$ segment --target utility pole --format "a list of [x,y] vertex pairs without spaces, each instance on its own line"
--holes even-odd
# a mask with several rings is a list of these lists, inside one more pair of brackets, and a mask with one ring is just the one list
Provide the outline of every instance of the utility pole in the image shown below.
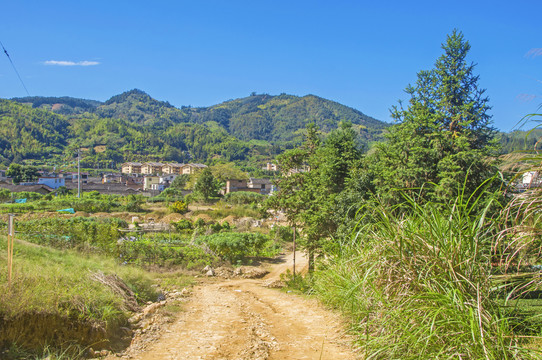
[[78,193],[77,197],[80,198],[81,194],[81,180],[80,163],[80,149],[78,149]]

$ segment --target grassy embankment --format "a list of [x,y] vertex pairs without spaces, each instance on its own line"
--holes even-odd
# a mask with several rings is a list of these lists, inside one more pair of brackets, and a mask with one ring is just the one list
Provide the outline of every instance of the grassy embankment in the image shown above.
[[[13,358],[65,352],[70,359],[85,347],[121,349],[130,339],[130,330],[127,320],[142,302],[156,301],[158,289],[153,285],[159,284],[161,289],[183,288],[191,280],[180,269],[199,269],[208,264],[216,264],[226,260],[242,262],[253,256],[264,256],[281,250],[267,234],[247,234],[234,226],[220,222],[222,215],[233,219],[257,213],[254,205],[220,205],[195,214],[196,222],[187,217],[176,223],[173,230],[160,233],[132,232],[120,231],[129,225],[123,220],[112,217],[81,217],[51,213],[30,217],[40,206],[39,202],[47,201],[48,209],[54,209],[64,201],[78,201],[70,197],[47,200],[39,197],[24,204],[9,204],[8,209],[30,214],[16,218],[17,240],[15,248],[14,277],[10,288],[4,271],[0,277],[0,310],[1,324],[0,347],[11,350],[1,354]],[[6,240],[0,237],[0,267],[6,269]],[[99,205],[90,209],[96,211],[102,208],[107,199],[93,195],[92,204]],[[170,213],[166,208],[159,208],[153,203],[155,212]],[[232,254],[229,248],[233,243],[238,251]],[[143,269],[161,269],[158,274]],[[129,199],[120,199],[120,203],[130,204]],[[196,216],[204,216],[207,221]]]
[[[71,250],[60,250],[16,240],[12,283],[8,285],[6,271],[2,271],[0,278],[0,313],[1,321],[0,344],[9,345],[11,351],[4,352],[2,356],[17,358],[52,351],[68,351],[69,356],[74,356],[79,351],[90,345],[95,348],[114,348],[125,346],[130,340],[127,320],[140,304],[149,301],[156,301],[158,291],[152,286],[161,280],[180,287],[190,284],[190,278],[181,276],[158,275],[133,266],[122,266],[109,257],[93,254],[84,254]],[[0,240],[0,268],[7,269],[6,240],[3,236]]]
[[529,300],[506,301],[506,294],[494,282],[495,269],[492,265],[492,249],[499,232],[498,224],[492,219],[487,218],[486,208],[476,212],[472,199],[460,199],[446,206],[429,203],[423,206],[410,202],[410,210],[397,212],[376,202],[361,211],[364,215],[350,238],[314,277],[314,290],[325,303],[340,310],[347,315],[359,346],[367,359],[409,359],[432,358],[495,359],[536,358],[541,354],[533,349],[533,336],[540,336],[542,329],[540,318],[529,316],[537,312],[527,306],[538,306]]

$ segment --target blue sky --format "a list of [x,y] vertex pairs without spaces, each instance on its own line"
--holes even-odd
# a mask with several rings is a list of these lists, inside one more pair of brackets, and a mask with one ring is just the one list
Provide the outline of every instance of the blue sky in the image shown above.
[[[403,88],[415,81],[417,72],[431,68],[441,52],[441,44],[454,28],[461,30],[472,47],[469,60],[477,64],[475,72],[480,75],[479,85],[487,90],[495,127],[508,132],[527,114],[536,111],[542,100],[542,0],[490,1],[317,1],[134,1],[19,1],[3,2],[0,40],[8,51],[31,95],[48,96],[68,96],[101,100],[134,88],[144,90],[156,99],[168,101],[174,105],[208,106],[230,99],[248,96],[251,92],[275,94],[285,93],[297,95],[313,94],[345,104],[384,121],[391,121],[388,109],[400,99],[408,100]],[[9,98],[27,95],[7,59],[0,53],[0,98]]]

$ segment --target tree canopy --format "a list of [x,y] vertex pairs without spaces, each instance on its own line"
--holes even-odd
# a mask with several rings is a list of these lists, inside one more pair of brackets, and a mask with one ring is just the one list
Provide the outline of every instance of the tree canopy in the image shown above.
[[381,193],[394,194],[388,190],[410,188],[419,193],[423,186],[422,196],[435,199],[453,198],[468,176],[465,191],[470,194],[486,179],[495,173],[496,169],[487,158],[496,154],[495,130],[492,126],[489,111],[488,99],[478,84],[479,76],[474,73],[475,64],[468,63],[466,59],[470,46],[461,33],[455,29],[442,46],[444,52],[437,60],[433,70],[418,72],[418,78],[414,86],[409,85],[405,90],[410,97],[408,105],[405,109],[402,103],[392,108],[391,112],[396,124],[390,128],[386,136],[387,142],[380,143],[372,159],[373,168],[375,172],[375,184]]

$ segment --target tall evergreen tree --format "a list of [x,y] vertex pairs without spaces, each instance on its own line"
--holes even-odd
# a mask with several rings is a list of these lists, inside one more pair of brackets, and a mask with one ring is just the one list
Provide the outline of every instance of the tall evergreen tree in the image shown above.
[[303,229],[303,237],[301,244],[308,254],[309,260],[309,271],[314,270],[314,260],[317,255],[323,252],[327,241],[337,228],[333,213],[335,209],[335,199],[344,189],[345,184],[350,177],[351,169],[360,161],[361,153],[356,144],[356,135],[350,123],[342,123],[339,128],[331,132],[323,143],[319,135],[317,126],[313,124],[308,125],[305,141],[301,147],[287,151],[278,157],[279,167],[283,175],[276,181],[279,191],[268,200],[268,206],[275,209],[283,210],[292,225],[299,226]]
[[433,182],[434,186],[425,186],[421,194],[427,198],[435,200],[442,200],[455,196],[467,176],[466,192],[471,193],[486,179],[495,173],[496,169],[489,161],[489,157],[496,154],[495,130],[491,125],[491,116],[487,113],[490,109],[484,89],[480,89],[478,85],[479,76],[474,74],[475,63],[468,63],[466,59],[470,46],[461,33],[455,29],[442,46],[444,53],[437,59],[434,70],[419,72],[415,86],[408,85],[406,92],[411,96],[406,110],[401,103],[391,109],[391,113],[397,124],[391,127],[387,136],[388,141],[379,145],[373,159],[376,176],[375,184],[383,194],[394,188],[414,188],[416,192],[426,184]]
[[206,202],[210,198],[218,194],[219,185],[217,181],[213,175],[210,169],[206,167],[201,172],[194,186],[194,193],[200,194]]

